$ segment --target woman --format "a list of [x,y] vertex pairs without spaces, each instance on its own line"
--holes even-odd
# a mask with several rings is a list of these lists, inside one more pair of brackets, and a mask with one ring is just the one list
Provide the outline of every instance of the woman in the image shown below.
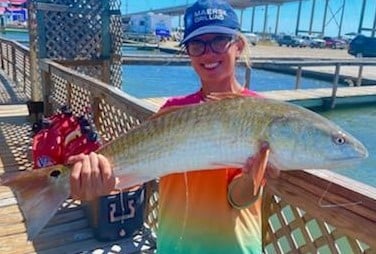
[[[260,150],[258,154],[247,161],[242,169],[234,169],[226,168],[212,171],[206,170],[169,175],[161,178],[159,186],[159,210],[157,240],[157,250],[161,253],[261,253],[261,195],[269,150],[267,144],[260,144]],[[219,99],[236,94],[240,94],[244,96],[259,96],[254,92],[246,89],[236,80],[235,71],[236,60],[244,54],[248,60],[247,49],[247,42],[240,32],[240,26],[236,13],[226,1],[216,0],[199,0],[186,10],[184,19],[185,23],[185,31],[182,43],[190,57],[192,66],[200,78],[201,88],[198,92],[186,96],[171,98],[161,107],[161,113],[186,105],[200,103],[213,99]],[[107,194],[114,189],[116,180],[113,176],[109,162],[101,155],[93,153],[89,155],[80,155],[72,157],[70,162],[74,164],[71,177],[72,194],[82,199],[91,199],[99,195]],[[278,172],[268,168],[269,173],[275,176]]]

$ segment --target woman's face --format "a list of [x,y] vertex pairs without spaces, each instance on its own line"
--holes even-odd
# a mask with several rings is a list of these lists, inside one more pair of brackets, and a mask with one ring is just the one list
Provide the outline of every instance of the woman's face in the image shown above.
[[242,44],[241,40],[227,35],[215,34],[206,34],[204,35],[198,36],[191,40],[186,46],[191,59],[191,64],[203,82],[222,82],[227,79],[235,78],[235,66],[236,58],[239,57],[242,49]]

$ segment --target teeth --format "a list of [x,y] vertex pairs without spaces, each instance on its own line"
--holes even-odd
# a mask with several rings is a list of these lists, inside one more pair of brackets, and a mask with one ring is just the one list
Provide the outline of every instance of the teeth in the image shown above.
[[211,68],[209,69],[217,67],[219,64],[217,61],[216,63],[204,64],[205,69],[206,68]]

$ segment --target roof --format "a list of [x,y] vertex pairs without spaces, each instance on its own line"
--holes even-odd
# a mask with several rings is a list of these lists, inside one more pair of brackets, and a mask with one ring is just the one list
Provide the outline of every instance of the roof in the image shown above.
[[9,1],[11,5],[22,5],[26,2],[28,1],[26,0],[11,0]]

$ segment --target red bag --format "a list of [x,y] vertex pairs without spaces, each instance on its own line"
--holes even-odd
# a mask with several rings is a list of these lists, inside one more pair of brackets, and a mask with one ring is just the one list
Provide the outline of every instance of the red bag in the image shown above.
[[41,122],[34,124],[33,129],[35,134],[33,138],[32,154],[34,165],[34,169],[45,167],[57,164],[63,164],[69,156],[83,153],[87,154],[98,149],[101,144],[98,136],[93,125],[85,116],[76,117],[65,107],[63,107],[60,113],[54,115],[48,118],[44,118]]

